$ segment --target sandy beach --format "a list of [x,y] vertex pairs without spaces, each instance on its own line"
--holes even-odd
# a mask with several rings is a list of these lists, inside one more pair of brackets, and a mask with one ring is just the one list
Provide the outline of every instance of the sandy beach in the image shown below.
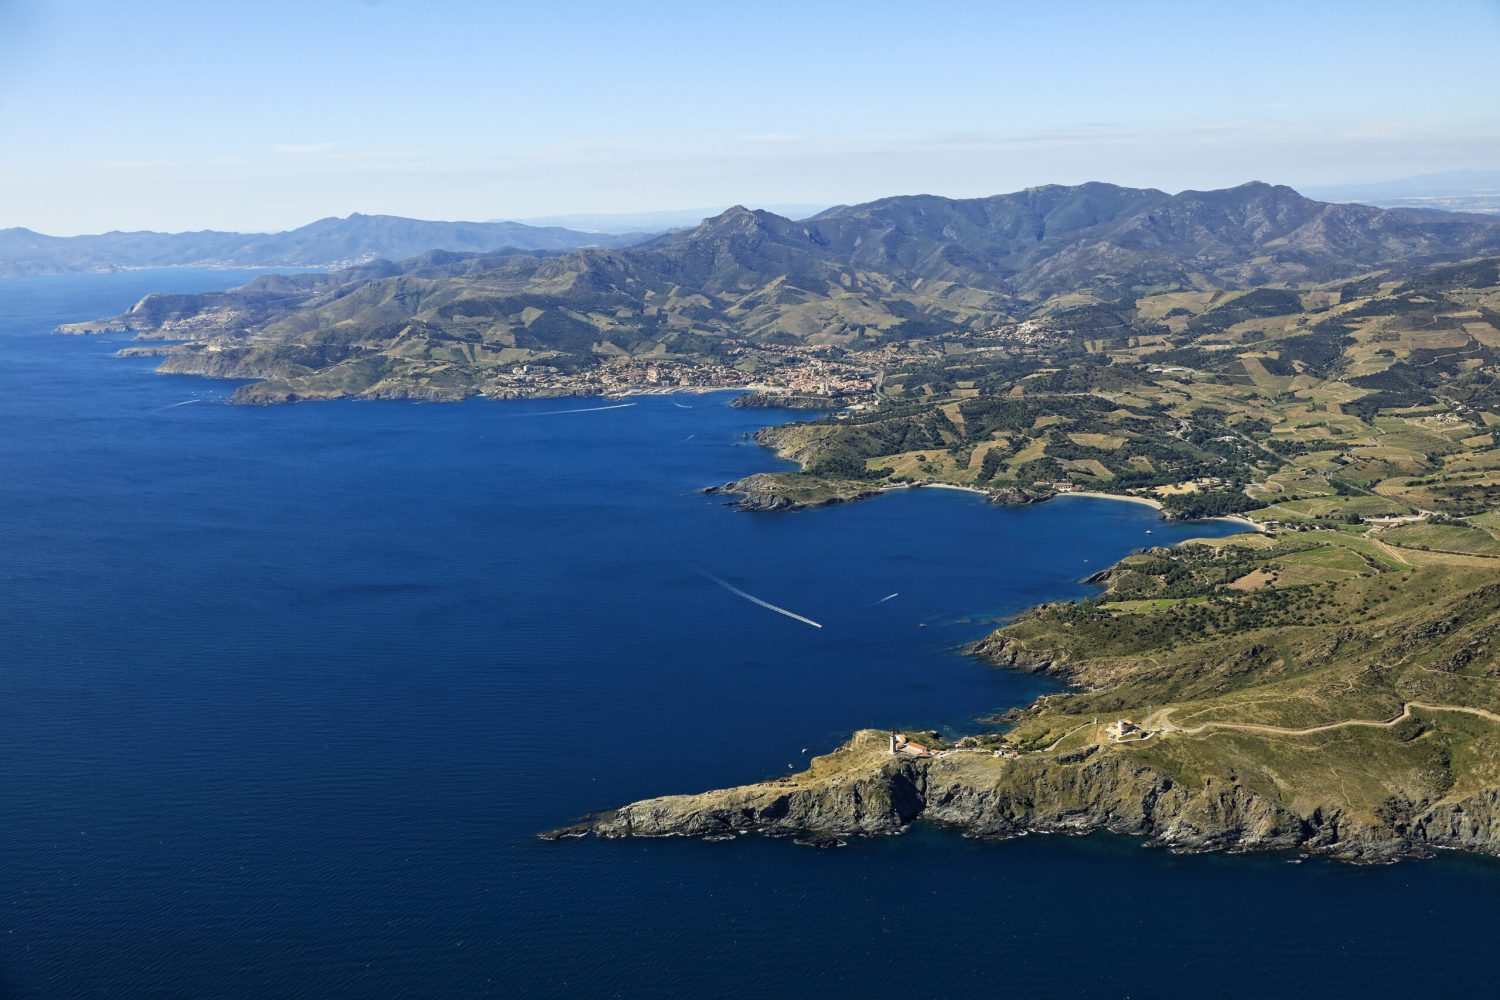
[[1056,496],[1077,496],[1119,501],[1130,502],[1151,507],[1162,512],[1165,508],[1161,502],[1150,498],[1131,495],[1112,494],[1100,492],[1073,490],[1075,491],[1061,492]]
[[931,482],[932,483],[910,484],[914,487],[945,489],[974,493],[987,496],[989,495],[989,491],[982,488],[966,486],[955,484]]
[[[1132,495],[1114,494],[1092,491],[1070,491],[1057,493],[1048,500],[1071,496],[1133,503],[1150,507],[1164,514],[1165,508],[1161,502],[1153,498]],[[881,492],[908,489],[939,489],[966,492],[989,496],[991,491],[983,488],[948,483],[927,482],[893,484],[880,487]],[[1236,515],[1226,515],[1217,517],[1198,519],[1230,522],[1260,533],[1267,532],[1266,528],[1250,519]]]
[[[1072,491],[1065,493],[1059,493],[1058,496],[1079,496],[1110,500],[1124,501],[1148,506],[1160,511],[1164,511],[1164,505],[1159,501],[1152,498],[1130,495],[1112,494],[1088,491]],[[1250,519],[1237,515],[1225,515],[1201,520],[1225,521],[1241,525],[1257,532],[1266,532],[1266,528]]]

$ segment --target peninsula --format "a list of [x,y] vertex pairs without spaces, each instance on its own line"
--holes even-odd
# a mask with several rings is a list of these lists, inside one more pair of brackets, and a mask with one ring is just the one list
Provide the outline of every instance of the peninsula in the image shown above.
[[[623,836],[777,834],[823,845],[931,821],[983,837],[1108,830],[1184,850],[1294,849],[1357,862],[1383,862],[1449,848],[1500,855],[1500,453],[1493,430],[1500,422],[1500,285],[1494,259],[1318,286],[1233,293],[1174,292],[1139,297],[1122,317],[1134,332],[1067,354],[1049,339],[884,371],[885,404],[871,412],[770,428],[759,437],[803,471],[760,475],[726,486],[747,510],[783,510],[867,498],[896,483],[962,485],[1014,504],[1080,491],[1151,500],[1172,517],[1239,515],[1261,532],[1137,553],[1096,577],[1104,592],[1085,601],[1039,607],[975,644],[974,654],[1000,667],[1049,673],[1072,686],[950,742],[924,734],[921,753],[893,752],[888,733],[863,731],[801,773],[745,787],[639,801],[547,835]],[[1049,316],[1025,331],[1057,329]]]

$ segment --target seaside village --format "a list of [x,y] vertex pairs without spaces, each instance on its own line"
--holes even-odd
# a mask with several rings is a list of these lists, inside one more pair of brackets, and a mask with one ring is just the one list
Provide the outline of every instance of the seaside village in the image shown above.
[[874,396],[881,364],[889,363],[897,352],[886,348],[839,359],[828,345],[773,345],[733,346],[725,349],[723,361],[690,360],[677,358],[606,358],[597,366],[578,371],[565,371],[545,362],[514,365],[507,373],[496,373],[490,391],[492,395],[589,392],[610,396],[686,390],[700,391],[751,387],[775,393],[825,396],[857,405],[867,404]]

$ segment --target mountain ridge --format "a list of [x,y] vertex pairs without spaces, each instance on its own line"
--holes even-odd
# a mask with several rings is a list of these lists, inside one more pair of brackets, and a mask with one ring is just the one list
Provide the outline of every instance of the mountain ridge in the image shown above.
[[[1229,189],[1175,194],[1095,182],[1076,186],[1047,186],[979,199],[902,196],[832,209],[802,222],[737,205],[687,230],[662,234],[632,247],[590,247],[569,251],[432,252],[394,263],[380,259],[340,273],[259,279],[229,293],[149,298],[127,315],[71,327],[69,332],[126,331],[146,338],[214,340],[215,348],[166,359],[163,370],[283,380],[237,396],[267,401],[409,390],[429,398],[522,391],[530,377],[509,377],[512,368],[538,365],[566,377],[635,359],[717,366],[712,385],[743,384],[731,371],[757,372],[788,347],[856,353],[936,336],[977,334],[1030,318],[1066,311],[1077,329],[1121,328],[1112,304],[1159,291],[1226,291],[1261,286],[1304,286],[1359,277],[1376,270],[1500,253],[1500,219],[1407,209],[1392,210],[1315,202],[1289,188],[1254,182]],[[614,391],[611,381],[573,388]]]

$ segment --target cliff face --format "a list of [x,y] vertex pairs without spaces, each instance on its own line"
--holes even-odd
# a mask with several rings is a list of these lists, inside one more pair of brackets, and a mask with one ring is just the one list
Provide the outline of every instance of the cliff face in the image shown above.
[[1293,808],[1253,791],[1232,777],[1195,775],[1190,779],[1174,778],[1137,759],[1128,746],[1098,746],[1067,754],[1035,753],[1008,760],[983,752],[954,752],[939,758],[905,758],[888,754],[886,734],[863,730],[833,754],[815,759],[807,772],[784,779],[695,795],[669,796],[641,801],[543,836],[716,836],[750,832],[830,838],[851,835],[895,834],[922,818],[981,837],[1006,838],[1033,832],[1085,833],[1100,830],[1145,837],[1158,844],[1184,850],[1300,849],[1358,862],[1382,862],[1446,847],[1500,855],[1500,797],[1492,790],[1446,803],[1389,802],[1378,817],[1353,816],[1333,802]]
[[1001,667],[1035,673],[1048,673],[1064,678],[1071,677],[1070,665],[1057,652],[1033,650],[999,631],[992,633],[974,645],[971,650],[977,655]]

